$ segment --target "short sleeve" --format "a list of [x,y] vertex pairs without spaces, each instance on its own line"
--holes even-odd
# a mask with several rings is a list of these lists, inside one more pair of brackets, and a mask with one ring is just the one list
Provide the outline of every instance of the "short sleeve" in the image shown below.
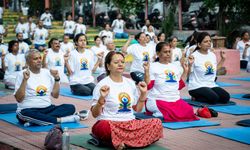
[[75,58],[73,53],[71,52],[70,51],[70,56],[68,57],[70,57],[68,61],[69,61],[69,65],[72,72],[76,71],[75,70],[74,66],[74,62],[77,61],[77,58]]
[[[89,58],[90,56],[89,60],[95,60],[95,57],[93,52],[91,51],[89,51]],[[95,64],[97,60],[95,61],[90,61],[89,65],[91,65],[89,67],[91,71],[93,69]]]
[[[14,94],[15,95],[21,84],[23,79],[23,71],[22,71],[18,73],[16,77],[15,88],[13,95]],[[25,71],[26,71],[26,70],[25,69]]]
[[135,45],[133,44],[134,45],[130,45],[127,49],[127,53],[130,54],[134,55]]
[[6,55],[4,59],[5,65],[5,67],[8,67],[9,55]]
[[134,93],[133,92],[134,100],[133,105],[136,105],[138,101],[140,93],[138,90],[138,89],[134,83],[133,82],[129,85],[131,85],[132,90]]
[[100,88],[101,88],[100,84],[96,84],[98,85],[94,88],[93,93],[93,99],[92,106],[96,105],[100,97]]

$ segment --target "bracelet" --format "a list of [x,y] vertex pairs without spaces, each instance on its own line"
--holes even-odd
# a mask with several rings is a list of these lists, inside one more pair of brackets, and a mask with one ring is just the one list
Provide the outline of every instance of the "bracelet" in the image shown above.
[[60,77],[54,79],[55,82],[59,82],[60,81]]

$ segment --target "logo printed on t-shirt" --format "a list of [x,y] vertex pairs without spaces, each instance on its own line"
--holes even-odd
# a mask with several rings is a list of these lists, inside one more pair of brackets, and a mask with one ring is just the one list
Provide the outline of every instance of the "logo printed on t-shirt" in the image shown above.
[[149,61],[149,53],[147,52],[143,52],[143,61]]
[[45,86],[41,85],[39,85],[36,89],[36,95],[39,96],[45,96],[47,91],[47,88]]
[[21,63],[19,62],[15,62],[15,71],[21,71]]
[[120,101],[119,108],[118,112],[130,112],[131,110],[131,100],[130,96],[126,93],[124,92],[122,92],[118,95],[119,103]]
[[164,82],[178,82],[176,80],[176,76],[174,72],[170,70],[166,70],[164,71],[166,75],[166,81]]
[[55,66],[62,66],[60,57],[56,57],[55,60]]
[[81,69],[79,70],[88,70],[88,60],[84,58],[81,58],[80,62],[81,64]]
[[204,65],[205,65],[206,71],[205,75],[213,75],[214,73],[214,68],[211,62],[210,61],[206,61]]
[[41,32],[40,36],[40,40],[43,40],[43,34]]

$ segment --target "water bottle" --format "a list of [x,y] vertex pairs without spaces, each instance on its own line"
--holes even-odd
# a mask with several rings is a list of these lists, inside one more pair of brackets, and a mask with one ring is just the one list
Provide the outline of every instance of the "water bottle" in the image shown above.
[[68,131],[68,127],[64,127],[63,131],[62,140],[62,150],[69,150],[70,146],[70,136]]

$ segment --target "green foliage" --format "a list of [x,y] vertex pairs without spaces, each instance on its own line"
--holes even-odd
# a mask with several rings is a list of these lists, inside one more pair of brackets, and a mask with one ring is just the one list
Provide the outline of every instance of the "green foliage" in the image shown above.
[[175,9],[176,11],[175,5],[172,5],[170,8],[168,15],[167,15],[162,23],[162,33],[163,31],[166,35],[166,37],[170,37],[171,36],[174,29],[175,23]]
[[144,9],[145,5],[145,0],[101,0],[99,1],[104,2],[108,4],[108,3],[113,2],[113,3],[116,7],[120,8],[121,12],[124,16],[129,16],[129,14],[134,14],[139,11],[142,11]]

